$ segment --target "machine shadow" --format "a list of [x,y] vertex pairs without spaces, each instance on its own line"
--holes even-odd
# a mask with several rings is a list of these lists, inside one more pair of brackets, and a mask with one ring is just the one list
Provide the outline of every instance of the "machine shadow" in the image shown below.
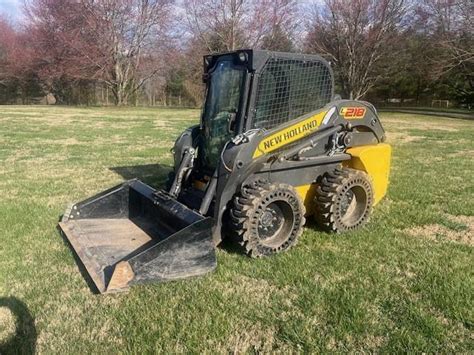
[[146,164],[148,165],[124,166],[114,167],[108,168],[112,171],[123,177],[126,180],[128,180],[136,178],[151,186],[155,188],[160,188],[164,187],[168,179],[169,174],[173,171],[173,167],[171,166],[159,164]]
[[[232,254],[236,254],[245,257],[247,253],[244,247],[235,242],[230,235],[224,235],[224,238],[219,246],[218,245],[219,249],[223,250],[227,253]],[[305,229],[322,234],[329,236],[329,233],[325,230],[314,220],[313,216],[307,217],[307,221],[305,225]],[[305,236],[304,234],[299,238],[304,238]]]
[[6,342],[0,343],[0,354],[35,354],[36,349],[37,333],[34,319],[25,303],[14,297],[0,297],[0,308],[7,308],[13,315],[16,326],[15,334],[12,336],[6,339]]
[[245,257],[246,253],[245,249],[236,242],[232,240],[233,239],[229,236],[225,236],[221,243],[219,244],[218,248],[224,251],[229,254],[233,254],[238,255]]
[[305,229],[324,234],[329,236],[330,234],[327,230],[323,229],[316,221],[314,217],[315,216],[307,216],[306,219]]

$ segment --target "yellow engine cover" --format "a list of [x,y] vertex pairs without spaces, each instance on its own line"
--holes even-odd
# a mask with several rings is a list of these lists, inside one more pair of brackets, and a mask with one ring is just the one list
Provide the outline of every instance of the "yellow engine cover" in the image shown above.
[[306,185],[294,186],[297,193],[303,202],[304,205],[306,210],[306,215],[313,215],[314,213],[314,199],[316,195],[316,191],[317,185],[315,184],[310,184]]
[[378,203],[386,194],[389,182],[389,177],[391,162],[391,146],[388,144],[383,143],[383,144],[372,145],[356,147],[347,149],[347,153],[351,155],[353,159],[343,162],[343,165],[355,169],[364,171],[371,177],[374,190],[374,205]]
[[[371,178],[374,190],[374,205],[378,203],[386,194],[389,182],[389,177],[391,161],[391,146],[388,144],[379,144],[375,145],[362,146],[348,149],[347,153],[351,155],[353,159],[343,162],[344,166],[355,169],[365,171]],[[317,184],[310,184],[306,185],[295,186],[295,189],[306,207],[306,214],[311,216],[314,212],[314,203],[313,201],[316,194]]]

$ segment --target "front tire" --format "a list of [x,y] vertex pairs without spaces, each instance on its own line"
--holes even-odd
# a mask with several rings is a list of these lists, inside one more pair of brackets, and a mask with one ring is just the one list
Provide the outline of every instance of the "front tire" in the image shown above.
[[317,190],[315,201],[316,219],[318,223],[323,229],[338,233],[353,230],[361,227],[368,221],[371,211],[373,203],[373,189],[371,181],[369,177],[365,172],[348,168],[339,168],[334,171],[326,174]]
[[286,250],[295,245],[299,237],[302,233],[305,222],[305,209],[301,200],[292,186],[285,184],[271,184],[260,181],[248,186],[244,186],[239,195],[235,197],[233,206],[230,213],[234,239],[240,244],[251,257],[260,257],[275,254]]

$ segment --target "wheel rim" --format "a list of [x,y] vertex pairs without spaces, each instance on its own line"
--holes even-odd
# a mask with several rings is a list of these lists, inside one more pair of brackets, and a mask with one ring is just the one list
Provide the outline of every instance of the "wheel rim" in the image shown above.
[[266,206],[263,213],[259,216],[257,229],[260,242],[267,247],[274,248],[278,247],[286,241],[293,228],[295,220],[292,208],[289,204],[283,201],[275,201]]
[[342,197],[340,207],[340,213],[343,223],[348,226],[352,226],[357,224],[364,216],[367,208],[367,199],[368,201],[367,193],[363,187],[358,185],[356,185],[351,187],[346,191]]

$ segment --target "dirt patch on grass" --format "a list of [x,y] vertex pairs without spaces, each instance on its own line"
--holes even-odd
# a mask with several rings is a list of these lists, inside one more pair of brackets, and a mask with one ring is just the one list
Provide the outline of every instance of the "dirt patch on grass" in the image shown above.
[[4,343],[15,334],[16,328],[15,318],[13,314],[8,308],[4,307],[0,307],[0,344]]
[[331,337],[326,344],[326,349],[332,352],[347,352],[347,347],[351,348],[358,349],[363,353],[367,352],[371,353],[375,351],[381,347],[386,343],[386,338],[382,336],[369,335],[364,338],[361,342],[357,342],[352,336],[348,335],[342,340],[337,341],[334,337]]
[[421,136],[412,136],[407,133],[397,132],[391,132],[387,133],[387,140],[388,142],[399,143],[408,143],[425,139],[427,137]]
[[75,138],[68,138],[66,139],[38,139],[38,140],[41,144],[50,145],[55,145],[68,146],[84,144],[87,142],[81,142]]
[[396,118],[385,117],[382,121],[383,124],[387,124],[387,126],[393,125],[394,128],[399,129],[411,129],[430,130],[434,130],[450,132],[455,132],[459,131],[460,125],[459,121],[455,120],[452,121],[448,120],[443,120],[442,124],[439,124],[439,121],[431,120],[429,118],[425,119],[415,118],[414,120],[412,115],[410,119]]
[[[44,304],[41,315],[36,319],[41,325],[42,330],[37,340],[37,345],[40,352],[43,349],[51,348],[51,344],[61,342],[65,344],[69,341],[92,341],[93,338],[96,341],[101,341],[109,335],[109,340],[112,342],[116,333],[110,320],[105,319],[99,324],[90,325],[95,330],[91,332],[88,324],[83,315],[88,313],[88,309],[84,304],[87,299],[80,297],[82,303],[74,305],[73,299],[79,295],[69,292],[65,292],[62,288],[59,292],[61,302],[58,296],[52,297],[49,301]],[[91,293],[85,287],[83,293],[87,292]],[[82,290],[75,289],[74,292],[82,292]],[[86,297],[93,297],[89,295]]]
[[454,216],[448,215],[448,219],[455,223],[459,224],[463,227],[459,230],[455,230],[439,224],[432,224],[405,229],[404,232],[409,235],[415,237],[421,237],[431,241],[438,241],[453,242],[474,247],[474,216]]
[[227,342],[217,353],[224,353],[229,352],[237,354],[252,352],[259,353],[269,353],[273,350],[275,342],[275,336],[276,330],[273,328],[266,328],[260,324],[249,324],[240,327],[239,331],[234,332],[230,337]]
[[32,150],[28,148],[24,148],[22,149],[18,149],[14,151],[11,151],[11,155],[6,158],[5,162],[9,164],[11,164],[19,160],[24,159],[28,159],[32,154]]
[[212,340],[209,345],[213,353],[222,354],[226,354],[261,353],[266,354],[275,352],[280,353],[294,353],[295,349],[277,338],[277,329],[273,326],[266,326],[258,322],[252,322],[248,320],[238,322],[234,325],[234,329],[223,343],[222,342],[216,343]]
[[368,335],[364,340],[364,348],[367,349],[375,350],[380,348],[386,341],[386,338],[382,336]]
[[267,280],[250,278],[250,277],[238,275],[229,283],[221,284],[222,294],[227,297],[231,298],[238,296],[246,297],[257,303],[264,304],[268,304],[272,295],[281,294],[285,290],[280,290],[277,286],[271,285]]
[[469,157],[474,158],[474,150],[470,150],[468,149],[466,150],[461,150],[455,153],[449,154],[448,157],[456,158],[457,157]]
[[[170,123],[169,121],[157,120],[155,121],[154,122],[154,126],[155,128],[159,128],[160,130],[169,131],[173,131],[178,129],[178,128],[174,122]],[[172,121],[176,121],[174,118]]]

